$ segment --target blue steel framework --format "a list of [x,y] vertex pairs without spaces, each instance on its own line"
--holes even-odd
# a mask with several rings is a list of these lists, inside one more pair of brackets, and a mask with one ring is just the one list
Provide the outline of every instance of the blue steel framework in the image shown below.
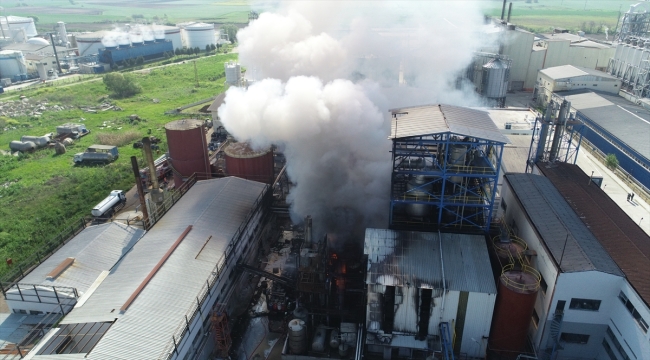
[[[567,123],[562,134],[558,151],[558,155],[555,160],[549,158],[550,149],[552,144],[554,132],[554,125],[545,121],[542,117],[536,118],[530,145],[528,159],[526,166],[526,173],[532,173],[534,165],[538,161],[543,161],[548,162],[559,161],[574,164],[576,163],[582,141],[584,124],[579,121],[571,121]],[[540,144],[540,139],[544,136],[539,136],[546,131],[547,135],[544,144]],[[573,144],[574,140],[578,144]]]
[[[393,164],[391,184],[390,229],[447,230],[469,232],[489,232],[504,146],[503,143],[448,132],[414,136],[393,139]],[[414,206],[422,212],[423,216],[414,216],[408,212],[408,206]],[[458,152],[454,157],[450,151],[445,151],[455,146],[464,149],[463,153]]]

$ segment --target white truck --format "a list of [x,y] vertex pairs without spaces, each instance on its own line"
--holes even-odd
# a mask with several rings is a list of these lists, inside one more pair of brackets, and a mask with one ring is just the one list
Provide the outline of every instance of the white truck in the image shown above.
[[95,218],[102,217],[107,217],[111,216],[114,212],[124,206],[126,202],[126,197],[124,191],[120,190],[113,190],[109,195],[92,209],[91,213]]

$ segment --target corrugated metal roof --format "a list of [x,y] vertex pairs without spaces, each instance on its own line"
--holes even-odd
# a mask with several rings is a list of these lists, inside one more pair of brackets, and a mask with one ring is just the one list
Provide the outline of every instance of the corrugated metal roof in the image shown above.
[[[252,207],[267,185],[237,178],[231,177],[197,182],[172,208],[131,250],[116,266],[83,306],[72,310],[61,323],[75,323],[109,321],[118,318],[116,322],[92,351],[88,355],[87,359],[147,359],[156,358],[168,343],[188,310],[196,303],[196,298],[233,235],[251,211]],[[126,311],[120,314],[119,309],[188,225],[193,225],[192,229]],[[213,236],[203,250],[201,250],[209,236]]]
[[508,139],[500,132],[486,111],[448,105],[426,105],[389,110],[392,114],[396,114],[391,123],[391,139],[445,133],[449,133],[489,140],[500,143],[509,143]]
[[637,151],[641,155],[650,161],[650,112],[643,108],[627,101],[621,97],[615,96],[608,96],[591,92],[582,92],[584,93],[566,95],[565,99],[571,102],[571,106],[589,119],[607,131],[613,137]]
[[442,238],[442,248],[444,267],[444,277],[447,289],[452,290],[496,294],[496,288],[492,274],[484,236],[442,233],[440,238],[437,233],[431,233],[367,228],[365,238],[364,253],[368,255],[368,270],[366,284],[377,284],[395,286],[413,286],[421,288],[443,289],[443,273],[440,261],[440,242]]
[[[102,271],[108,271],[117,263],[122,256],[128,252],[146,231],[115,222],[88,227],[81,232],[22,279],[20,283],[74,287],[82,295],[92,284]],[[47,274],[69,257],[75,257],[75,262],[55,278],[50,280],[46,279]]]
[[540,70],[540,73],[544,74],[552,79],[556,80],[574,77],[587,75],[591,75],[611,79],[617,79],[616,77],[601,71],[593,69],[571,65],[564,65],[560,66],[552,67]]
[[549,179],[543,176],[530,174],[506,174],[505,177],[534,227],[549,250],[556,263],[560,265],[563,272],[598,271],[622,276],[623,274],[616,264],[554,186]]
[[540,164],[541,171],[546,175],[577,213],[622,270],[630,283],[648,306],[650,306],[650,277],[647,272],[650,267],[650,238],[600,187],[589,185],[588,176],[578,166],[565,163],[558,163],[550,167]]

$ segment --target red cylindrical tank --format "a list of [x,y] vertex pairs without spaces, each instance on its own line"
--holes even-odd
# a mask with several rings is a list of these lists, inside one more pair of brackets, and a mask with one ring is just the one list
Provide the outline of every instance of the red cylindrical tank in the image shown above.
[[239,142],[230,144],[224,149],[225,157],[225,171],[228,176],[234,176],[250,180],[271,184],[274,180],[274,169],[273,152],[271,148],[267,148],[262,150],[253,150],[248,143]]
[[505,267],[500,278],[498,293],[493,316],[493,320],[489,343],[489,348],[500,355],[502,359],[514,359],[525,350],[528,332],[539,288],[540,276],[536,269],[526,266],[516,270],[512,264]]
[[196,119],[184,119],[170,122],[165,125],[169,152],[169,158],[174,170],[174,181],[177,188],[182,185],[185,179],[196,173],[198,179],[205,179],[210,178],[211,172],[207,147],[204,122]]
[[493,246],[496,254],[501,266],[504,266],[513,263],[517,263],[524,255],[528,245],[522,240],[517,237],[511,236],[495,236],[493,239]]

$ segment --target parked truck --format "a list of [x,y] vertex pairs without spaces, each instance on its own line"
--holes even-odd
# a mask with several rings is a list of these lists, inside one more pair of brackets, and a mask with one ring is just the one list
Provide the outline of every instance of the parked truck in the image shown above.
[[91,213],[95,218],[104,217],[109,217],[116,211],[123,207],[126,202],[126,197],[124,191],[120,190],[113,190],[109,195],[92,209]]
[[88,147],[85,152],[75,154],[73,160],[75,164],[90,163],[108,163],[113,161],[117,159],[119,155],[118,150],[116,146],[100,145],[93,145]]

